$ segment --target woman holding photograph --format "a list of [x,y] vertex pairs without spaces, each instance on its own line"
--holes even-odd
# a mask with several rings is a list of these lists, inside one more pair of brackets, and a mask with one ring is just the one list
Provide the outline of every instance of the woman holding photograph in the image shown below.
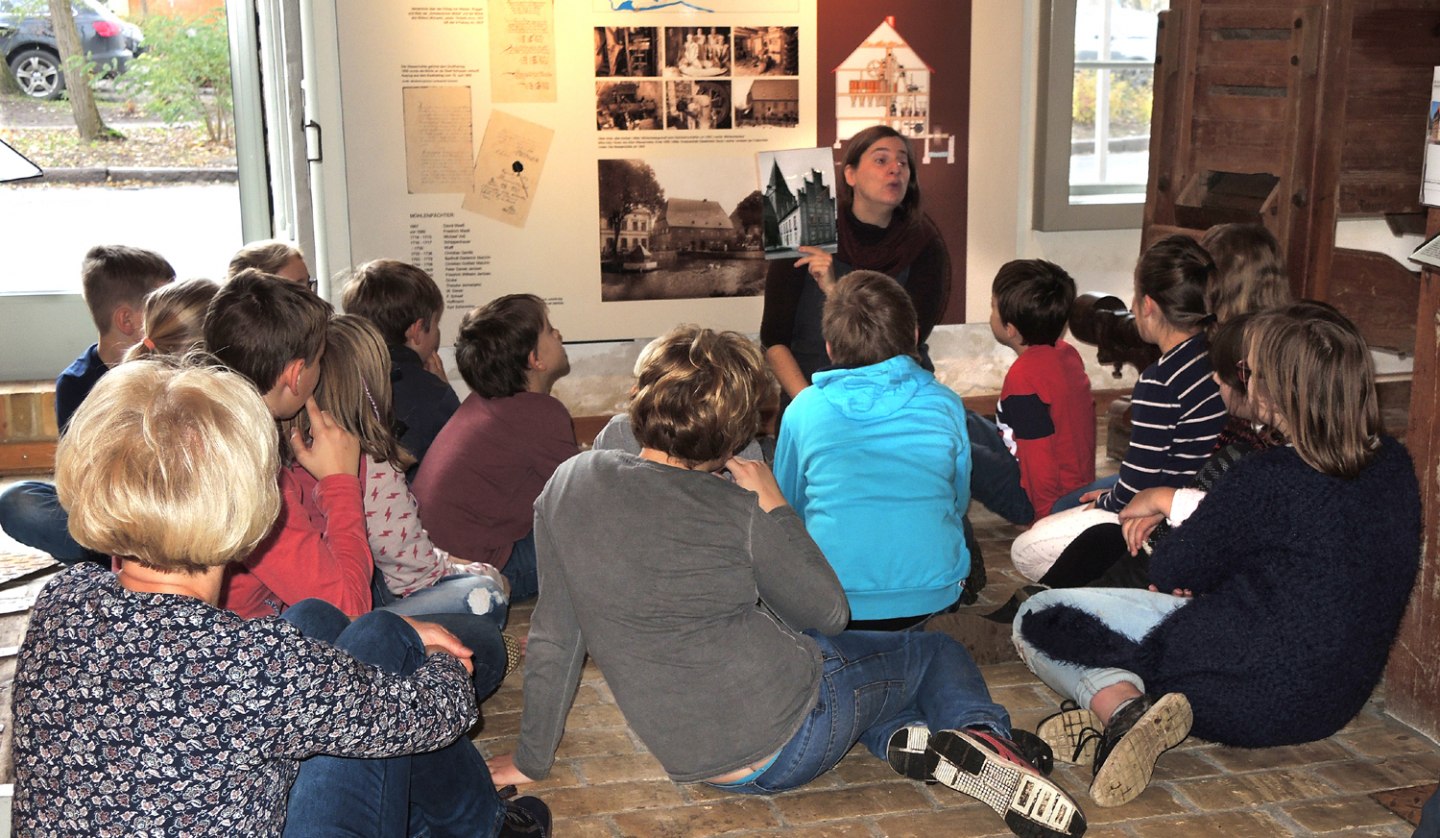
[[920,356],[925,367],[932,370],[925,341],[943,313],[950,287],[950,257],[940,232],[920,208],[920,194],[909,141],[889,126],[878,125],[863,129],[847,143],[843,160],[843,184],[839,187],[838,251],[833,255],[815,247],[801,246],[802,257],[794,263],[771,261],[766,282],[761,337],[767,360],[783,387],[782,406],[810,384],[812,373],[829,366],[820,326],[824,297],[839,277],[855,269],[877,270],[894,278],[908,291],[918,314]]

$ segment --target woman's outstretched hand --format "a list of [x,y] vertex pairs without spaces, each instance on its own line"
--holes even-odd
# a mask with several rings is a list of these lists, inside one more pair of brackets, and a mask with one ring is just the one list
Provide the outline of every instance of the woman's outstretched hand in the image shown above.
[[801,246],[796,249],[805,255],[795,262],[795,267],[806,267],[809,273],[826,296],[830,294],[837,281],[833,267],[833,255],[819,248],[811,246]]
[[534,782],[534,780],[521,772],[514,765],[513,754],[504,754],[486,761],[495,787],[499,788],[509,785],[518,786]]

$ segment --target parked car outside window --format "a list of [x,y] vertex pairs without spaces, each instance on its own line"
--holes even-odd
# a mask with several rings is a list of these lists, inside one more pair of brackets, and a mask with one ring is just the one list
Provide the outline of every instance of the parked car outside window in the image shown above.
[[[25,95],[41,99],[57,99],[65,87],[58,46],[46,3],[42,0],[0,0],[0,51]],[[95,63],[101,76],[111,78],[124,72],[130,60],[144,50],[142,33],[138,26],[124,21],[94,0],[72,0],[72,8],[85,55]]]

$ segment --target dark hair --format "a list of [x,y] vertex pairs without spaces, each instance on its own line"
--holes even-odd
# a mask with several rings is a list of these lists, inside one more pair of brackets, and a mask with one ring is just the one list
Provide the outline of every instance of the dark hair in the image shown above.
[[757,345],[736,332],[717,332],[688,325],[678,327],[657,341],[639,376],[629,412],[636,440],[644,447],[660,451],[691,467],[733,456],[752,440],[761,424],[761,408],[775,389],[763,356]]
[[1171,326],[1185,330],[1202,328],[1210,319],[1206,303],[1206,288],[1216,268],[1214,262],[1202,246],[1189,236],[1177,234],[1160,239],[1145,250],[1137,264],[1135,278],[1137,291],[1157,303],[1163,317]]
[[126,304],[138,310],[146,294],[157,287],[173,280],[176,274],[170,263],[162,255],[150,250],[122,245],[97,245],[87,251],[82,264],[82,281],[83,295],[97,329],[102,336],[109,330],[112,316],[117,308]]
[[1011,260],[1000,268],[992,284],[992,291],[1002,323],[1014,326],[1026,345],[1053,345],[1064,333],[1076,295],[1076,283],[1064,269],[1053,263],[1041,259]]
[[1246,330],[1253,316],[1252,312],[1245,312],[1234,316],[1220,324],[1209,337],[1209,357],[1213,371],[1225,385],[1248,399],[1248,382],[1241,377],[1239,365],[1246,358]]
[[222,287],[207,308],[204,324],[204,337],[207,350],[229,368],[245,376],[264,394],[274,387],[286,365],[299,358],[308,364],[315,362],[324,347],[326,330],[333,309],[328,303],[305,288],[282,278],[253,269],[244,269]]
[[406,330],[419,319],[431,328],[445,306],[440,290],[429,274],[414,265],[393,259],[379,259],[362,264],[354,270],[346,284],[342,296],[342,305],[345,312],[363,317],[375,325],[387,345],[394,346],[406,344]]
[[500,297],[467,313],[461,323],[456,340],[456,363],[466,383],[478,394],[486,398],[502,398],[526,391],[528,385],[527,372],[530,354],[535,351],[546,322],[546,305],[539,297],[529,294],[514,294]]
[[918,358],[916,341],[917,317],[913,303],[908,294],[894,279],[878,271],[856,270],[843,276],[825,300],[822,318],[822,331],[832,362],[836,367],[851,368],[875,364],[900,355]]
[[[891,127],[883,125],[873,125],[858,132],[847,143],[842,160],[842,173],[845,168],[857,168],[866,150],[878,140],[891,137],[901,139],[910,162],[908,183],[905,196],[896,212],[907,223],[916,223],[921,217],[921,195],[917,173],[917,161],[908,138]],[[854,198],[853,189],[842,176],[838,184],[840,206],[847,211],[852,207]]]

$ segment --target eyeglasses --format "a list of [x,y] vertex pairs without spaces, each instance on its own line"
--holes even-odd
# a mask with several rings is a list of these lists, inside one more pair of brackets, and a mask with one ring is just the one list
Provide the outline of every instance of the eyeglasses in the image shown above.
[[303,281],[307,286],[311,293],[318,293],[318,280],[312,277],[307,276]]
[[1246,360],[1243,359],[1236,362],[1236,369],[1239,380],[1242,386],[1248,387],[1252,375],[1252,371]]

